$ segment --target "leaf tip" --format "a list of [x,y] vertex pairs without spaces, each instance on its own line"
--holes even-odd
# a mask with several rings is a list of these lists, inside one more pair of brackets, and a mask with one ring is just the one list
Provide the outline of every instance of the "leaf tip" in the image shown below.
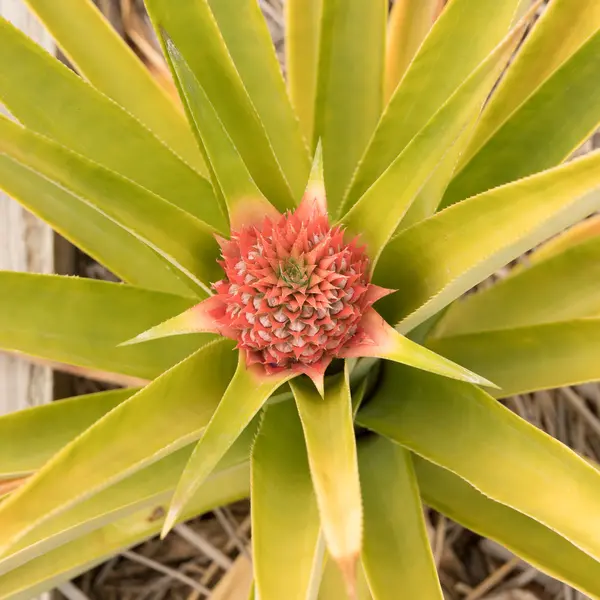
[[353,553],[349,555],[335,558],[335,560],[342,575],[346,589],[347,594],[350,600],[357,600],[357,587],[356,583],[357,577],[357,573],[358,553]]

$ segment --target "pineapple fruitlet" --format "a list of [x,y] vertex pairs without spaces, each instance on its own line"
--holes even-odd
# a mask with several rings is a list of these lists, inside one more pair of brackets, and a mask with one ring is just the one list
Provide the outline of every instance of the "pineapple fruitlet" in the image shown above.
[[[52,362],[122,387],[0,417],[0,599],[29,598],[186,519],[250,495],[252,516],[253,596],[262,600],[443,599],[425,528],[422,502],[508,549],[543,571],[595,598],[600,598],[600,475],[596,466],[505,408],[499,398],[600,380],[600,188],[600,152],[568,160],[600,122],[600,4],[595,0],[449,0],[396,0],[389,14],[387,0],[286,0],[285,80],[257,0],[145,0],[179,94],[175,102],[106,22],[90,0],[26,0],[78,72],[69,70],[6,21],[0,21],[0,99],[15,119],[0,118],[0,188],[122,279],[122,283],[13,272],[0,272],[0,348]],[[527,260],[489,288],[477,285],[531,249]]]

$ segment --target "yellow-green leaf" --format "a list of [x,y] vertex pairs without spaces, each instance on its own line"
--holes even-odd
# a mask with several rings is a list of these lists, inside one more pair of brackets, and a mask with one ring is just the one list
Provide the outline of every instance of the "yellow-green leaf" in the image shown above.
[[37,470],[65,445],[112,409],[132,395],[137,390],[123,389],[83,395],[54,402],[48,405],[38,406],[1,416],[0,421],[0,480],[22,477]]
[[443,378],[395,364],[387,364],[377,393],[359,413],[357,420],[360,424],[397,442],[428,460],[455,473],[493,500],[509,506],[545,525],[597,560],[600,559],[600,524],[598,502],[600,490],[600,472],[570,449],[513,413],[476,386]]
[[522,23],[481,63],[423,128],[407,145],[383,173],[341,219],[351,236],[360,236],[360,241],[364,243],[373,265],[415,198],[465,129],[477,113],[496,81],[522,35],[525,23]]
[[442,205],[445,206],[483,191],[555,166],[569,156],[596,128],[600,122],[600,24],[599,30],[526,100],[478,151],[456,176],[445,194]]
[[346,209],[350,208],[385,171],[408,144],[413,139],[500,42],[508,31],[521,0],[453,0],[436,21],[397,89],[386,109],[356,173],[344,204]]
[[318,58],[318,46],[319,42],[323,0],[287,0],[284,5],[285,17],[285,45],[288,94],[300,122],[306,144],[311,144],[313,137],[314,116],[316,101]]
[[318,140],[322,138],[328,203],[330,214],[336,214],[352,176],[380,117],[383,106],[383,79],[387,9],[387,0],[322,0],[323,9],[320,32],[316,106],[312,145],[315,149]]
[[340,568],[348,588],[353,589],[356,584],[356,570],[362,542],[362,507],[350,391],[347,370],[328,381],[323,398],[310,381],[297,379],[290,382],[304,431],[311,475],[319,509],[323,531],[329,552]]
[[299,200],[304,190],[310,167],[308,148],[302,137],[301,129],[287,94],[284,80],[271,36],[259,4],[256,0],[208,0],[209,4],[237,71],[260,118],[272,146],[274,153],[289,184],[295,199]]
[[57,188],[61,188],[147,244],[196,285],[209,289],[210,283],[220,278],[222,272],[216,261],[220,255],[213,228],[182,209],[127,179],[66,149],[58,144],[31,131],[5,121],[0,133],[0,152],[37,176],[45,178]]
[[286,381],[293,377],[293,373],[285,372],[280,375],[265,376],[259,367],[247,367],[245,363],[245,355],[240,352],[236,371],[221,399],[187,464],[179,481],[164,524],[162,535],[166,535],[202,483],[210,474],[218,462],[275,390]]
[[358,455],[364,511],[364,539],[362,559],[370,589],[375,600],[397,600],[400,589],[403,597],[424,600],[444,600],[426,531],[418,487],[409,451],[380,436],[371,436],[359,441]]
[[0,77],[0,99],[17,119],[27,127],[55,140],[60,144],[136,182],[222,231],[226,231],[226,223],[209,182],[176,155],[138,121],[114,102],[99,92],[6,21],[0,18],[0,55],[6,58]]
[[[283,207],[294,207],[294,195],[278,160],[263,121],[249,95],[241,76],[227,48],[208,0],[174,3],[169,0],[146,0],[146,6],[164,47],[164,32],[171,38],[205,92],[221,121],[247,166],[255,182],[269,200]],[[232,10],[232,2],[222,3],[224,11]],[[260,71],[255,67],[254,78],[260,77]],[[306,156],[306,174],[310,167]]]
[[321,542],[319,514],[311,481],[308,462],[301,424],[294,403],[287,400],[267,408],[252,451],[252,468],[251,501],[253,532],[253,559],[257,590],[262,600],[281,600],[284,593],[286,600],[313,600],[318,589],[322,565],[324,546]]
[[459,203],[402,232],[392,239],[383,252],[374,274],[374,282],[384,287],[403,291],[382,299],[378,304],[378,310],[391,322],[402,321],[398,328],[404,332],[411,330],[497,270],[532,247],[597,210],[600,203],[600,153],[594,153],[568,164],[514,183],[487,192]]
[[515,394],[600,380],[600,318],[587,318],[553,323],[547,323],[433,339],[427,344],[435,351],[453,360],[457,360],[487,377],[491,377],[500,389],[492,392],[495,396],[504,397]]
[[513,328],[551,322],[564,321],[600,314],[600,237],[595,237],[574,246],[545,260],[534,263],[531,267],[518,270],[489,288],[479,291],[452,305],[435,331],[435,337],[444,337],[491,330]]
[[[571,0],[553,0],[544,10],[541,16],[525,40],[487,105],[462,162],[463,167],[477,152],[519,108],[567,60],[600,28],[600,5],[594,0],[580,0],[574,4]],[[572,115],[562,113],[561,118],[568,118]]]
[[435,20],[443,7],[443,0],[397,0],[392,7],[387,28],[386,62],[385,67],[385,95],[386,103],[390,99],[413,59]]
[[[212,342],[167,372],[98,421],[83,434],[67,445],[23,486],[0,505],[0,554],[5,554],[9,547],[41,523],[137,471],[199,438],[217,405],[233,373],[232,343],[224,340]],[[65,477],[69,477],[69,486],[61,485]]]
[[543,572],[568,584],[595,599],[600,598],[600,563],[548,528],[521,513],[488,498],[461,478],[413,454],[414,467],[420,491],[425,503],[467,528],[487,538],[495,540]]
[[[156,517],[157,509],[162,510],[162,506],[158,505],[140,511],[71,542],[31,561],[19,568],[0,577],[0,599],[5,600],[27,600],[94,567],[116,553],[136,545],[158,533],[163,519]],[[249,489],[249,469],[247,465],[241,465],[237,467],[215,475],[196,494],[182,518],[190,518],[247,496]]]
[[214,173],[215,187],[221,190],[226,204],[232,229],[237,230],[240,226],[250,224],[252,218],[262,220],[267,213],[277,214],[273,206],[265,198],[253,180],[235,146],[223,126],[215,109],[185,60],[173,43],[171,39],[167,37],[165,44],[173,70],[177,77],[182,96],[192,124]]
[[[327,557],[325,563],[320,587],[318,596],[318,600],[349,600],[346,584],[338,567],[335,562],[331,557]],[[374,600],[369,589],[362,565],[359,563],[357,569],[357,577],[356,592],[355,597],[351,600]]]
[[186,298],[125,285],[80,278],[10,272],[0,272],[0,347],[50,360],[147,379],[154,378],[215,337],[207,334],[198,334],[154,341],[134,346],[118,347],[120,343],[157,323],[179,313],[195,304],[198,298]]
[[69,60],[94,87],[111,98],[143,123],[176,152],[204,174],[206,169],[187,123],[183,115],[148,70],[100,12],[91,0],[26,0],[28,6],[40,19],[57,42]]
[[[193,449],[193,445],[189,445],[105,489],[41,524],[13,545],[7,555],[0,560],[0,575],[16,569],[32,559],[146,507],[167,504],[174,490],[179,476]],[[244,432],[220,462],[215,470],[215,475],[237,467],[248,462],[252,442],[256,434],[258,423],[253,422]]]

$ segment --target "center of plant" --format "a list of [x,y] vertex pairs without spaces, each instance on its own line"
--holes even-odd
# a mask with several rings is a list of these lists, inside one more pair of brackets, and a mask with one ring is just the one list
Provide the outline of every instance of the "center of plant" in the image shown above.
[[213,286],[225,306],[219,317],[220,323],[235,333],[239,348],[246,351],[248,363],[260,363],[271,373],[301,365],[314,365],[334,359],[344,346],[361,338],[358,324],[368,304],[366,292],[369,284],[368,258],[355,242],[345,243],[343,230],[339,227],[330,227],[326,215],[316,210],[298,210],[273,220],[267,218],[259,225],[247,226],[233,233],[230,240],[221,240],[223,262],[226,278]]

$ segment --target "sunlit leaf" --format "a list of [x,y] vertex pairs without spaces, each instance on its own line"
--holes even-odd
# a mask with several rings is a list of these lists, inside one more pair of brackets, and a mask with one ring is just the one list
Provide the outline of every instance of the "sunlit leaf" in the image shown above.
[[[158,533],[163,519],[156,517],[156,509],[161,507],[151,507],[129,516],[69,543],[36,559],[17,569],[0,577],[0,598],[8,600],[26,600],[82,573],[105,561],[109,557],[120,551],[136,545]],[[182,518],[189,518],[245,497],[249,491],[249,470],[247,465],[241,465],[237,467],[215,475],[196,494]]]
[[214,236],[216,230],[173,204],[109,170],[89,161],[42,136],[18,126],[7,127],[11,124],[7,120],[0,133],[0,151],[24,169],[31,170],[33,174],[49,181],[62,193],[69,193],[148,245],[195,284],[207,288],[212,281],[218,280],[222,272],[216,262],[219,255],[219,248]]
[[[12,546],[8,554],[0,560],[0,575],[23,565],[32,559],[126,516],[149,506],[161,505],[157,512],[162,515],[175,488],[179,476],[193,449],[193,445],[189,445],[105,489],[65,511],[45,521]],[[215,470],[215,475],[237,467],[248,462],[251,445],[256,434],[258,423],[252,422],[220,462]]]
[[89,394],[63,400],[46,405],[38,406],[1,416],[0,421],[0,480],[15,478],[30,474],[43,466],[45,462],[64,446],[105,414],[132,395],[136,390],[126,389]]
[[188,501],[192,498],[196,491],[213,470],[218,462],[270,396],[277,388],[295,375],[289,372],[284,372],[280,375],[265,376],[256,366],[246,367],[245,356],[240,353],[236,371],[191,456],[179,481],[164,524],[162,535],[166,535],[185,508]]
[[435,351],[472,369],[493,380],[501,388],[492,392],[495,396],[504,397],[515,394],[600,380],[600,318],[589,318],[519,327],[433,339],[427,344]]
[[162,340],[126,347],[117,347],[121,343],[155,324],[181,312],[197,302],[197,298],[186,298],[125,285],[80,278],[7,272],[0,272],[0,345],[1,349],[17,351],[50,360],[148,379],[155,377],[187,356],[214,337],[205,333]]
[[6,21],[0,18],[0,55],[8,58],[0,74],[0,99],[17,119],[26,126],[132,180],[219,229],[224,231],[226,225],[210,183],[184,162],[139,122],[114,102],[96,90]]
[[409,452],[400,446],[384,438],[372,436],[359,441],[358,453],[362,494],[364,506],[364,545],[362,553],[362,560],[371,591],[376,600],[397,600],[399,589],[405,598],[418,598],[422,600],[444,600],[426,531],[419,491]]
[[461,170],[450,185],[442,203],[445,206],[483,191],[555,166],[569,156],[596,128],[600,122],[600,86],[597,82],[600,77],[600,13],[597,22],[598,31],[518,108]]
[[[169,0],[147,0],[146,5],[157,31],[166,33],[183,56],[217,112],[222,123],[248,168],[254,180],[265,196],[283,209],[294,205],[294,195],[274,151],[265,123],[252,102],[241,76],[229,53],[208,0],[200,0],[175,4]],[[222,3],[223,14],[232,10],[233,2]],[[260,71],[254,66],[253,79],[260,78]],[[306,174],[310,168],[306,156]],[[278,112],[272,107],[274,115]],[[301,140],[299,129],[297,137]],[[164,34],[162,40],[164,48]]]
[[291,101],[301,125],[305,140],[308,144],[312,143],[316,99],[318,55],[318,46],[319,42],[323,0],[287,0],[284,5],[286,41],[285,45],[288,92]]
[[459,477],[413,454],[413,461],[420,491],[424,500],[428,505],[469,529],[485,537],[495,540],[537,568],[551,576],[559,579],[594,598],[600,597],[600,563],[548,528],[536,521],[506,506],[491,500]]
[[323,531],[329,552],[340,568],[348,589],[354,589],[356,585],[356,572],[362,537],[362,507],[349,383],[347,372],[336,376],[328,383],[323,398],[310,381],[297,379],[290,382],[304,431],[311,475],[319,509]]
[[580,318],[600,314],[600,236],[587,240],[539,262],[535,262],[531,267],[517,271],[489,288],[477,292],[460,301],[453,304],[434,334],[439,337],[499,329],[504,329]]
[[27,5],[40,19],[57,42],[69,60],[92,85],[115,101],[143,123],[176,152],[202,172],[207,172],[184,116],[171,100],[148,70],[91,1],[77,0],[26,0]]
[[374,282],[383,287],[403,290],[399,293],[381,299],[376,308],[391,322],[401,321],[400,331],[407,332],[424,321],[501,267],[537,244],[600,208],[600,194],[596,191],[600,186],[600,153],[594,153],[571,163],[511,184],[484,193],[453,206],[395,236],[383,252],[374,274]]
[[201,144],[214,173],[216,184],[223,194],[227,207],[232,229],[236,230],[255,221],[264,219],[265,215],[271,214],[277,216],[277,212],[255,184],[247,168],[228,134],[225,130],[212,104],[185,60],[171,40],[167,38],[165,44],[174,71],[178,79],[179,85],[192,125],[196,130]]
[[491,499],[511,507],[545,525],[594,558],[600,558],[598,494],[600,490],[600,472],[566,446],[519,417],[477,387],[393,364],[388,364],[376,394],[359,413],[357,419],[360,424],[392,439],[426,459],[457,474]]
[[465,81],[424,127],[407,145],[380,177],[356,202],[342,220],[351,236],[359,236],[374,264],[381,252],[419,192],[464,130],[471,123],[496,81],[522,35],[525,23],[521,23]]
[[385,73],[385,92],[386,102],[390,99],[413,59],[423,41],[441,10],[443,6],[443,0],[398,0],[393,4],[388,22]]
[[251,503],[253,530],[253,560],[257,588],[262,600],[280,600],[284,589],[286,600],[313,600],[320,580],[324,546],[321,542],[319,515],[311,480],[301,424],[294,403],[287,401],[272,406],[267,409],[252,451],[252,484]]
[[320,32],[315,123],[313,131],[313,149],[318,140],[322,138],[328,203],[330,213],[335,215],[356,167],[379,120],[383,106],[383,81],[387,0],[322,0],[323,10]]
[[453,0],[435,23],[386,109],[355,176],[345,202],[345,207],[350,208],[383,173],[416,135],[449,99],[483,60],[487,57],[508,32],[520,0]]
[[[466,164],[500,127],[509,120],[514,112],[568,59],[600,28],[600,5],[594,0],[584,0],[574,3],[569,0],[553,0],[544,10],[540,18],[521,46],[509,69],[505,74],[486,107],[462,164]],[[561,119],[574,117],[569,113],[562,113]],[[538,115],[530,115],[535,120]],[[521,149],[515,146],[516,152]],[[538,150],[544,150],[541,145]]]
[[[63,449],[22,487],[0,505],[0,553],[4,554],[8,548],[39,524],[135,472],[199,438],[217,405],[233,373],[234,361],[231,342],[223,340],[209,344],[165,373],[142,390],[118,406]],[[68,486],[58,484],[66,477],[70,478]],[[129,435],[135,429],[136,437]]]

